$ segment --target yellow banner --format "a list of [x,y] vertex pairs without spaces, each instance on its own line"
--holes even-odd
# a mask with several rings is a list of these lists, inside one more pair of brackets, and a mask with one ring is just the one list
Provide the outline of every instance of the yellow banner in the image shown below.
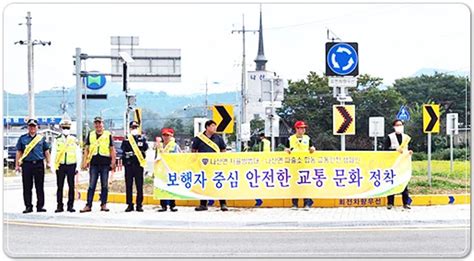
[[398,152],[340,151],[319,151],[312,154],[308,152],[294,152],[290,154],[283,152],[217,153],[196,153],[162,154],[162,159],[155,161],[154,174],[154,199],[229,199],[314,198],[365,198],[385,196],[402,192],[410,180],[412,171],[411,156],[406,152],[402,154]]

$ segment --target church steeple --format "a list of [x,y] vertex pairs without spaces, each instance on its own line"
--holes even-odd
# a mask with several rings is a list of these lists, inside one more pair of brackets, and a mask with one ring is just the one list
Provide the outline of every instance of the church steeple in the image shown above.
[[254,60],[256,64],[256,71],[265,71],[265,64],[267,63],[267,59],[266,59],[264,54],[263,37],[262,15],[262,10],[260,5],[260,17],[259,34],[258,53],[256,59]]

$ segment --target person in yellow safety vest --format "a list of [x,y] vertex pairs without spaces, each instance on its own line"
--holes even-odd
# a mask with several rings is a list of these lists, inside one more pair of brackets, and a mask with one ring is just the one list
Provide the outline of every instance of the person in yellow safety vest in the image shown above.
[[[301,152],[308,151],[312,154],[315,150],[315,146],[314,148],[312,141],[309,136],[305,135],[306,130],[307,126],[304,121],[297,121],[294,126],[296,132],[294,135],[290,136],[286,145],[285,151],[289,153],[294,152]],[[304,210],[308,211],[310,208],[310,204],[311,200],[308,198],[304,198]],[[298,199],[293,197],[292,202],[292,209],[297,210],[298,208]]]
[[[171,128],[163,128],[161,131],[163,142],[157,146],[158,155],[162,154],[163,153],[181,153],[181,149],[175,141],[174,136],[174,130]],[[158,210],[158,212],[162,212],[167,211],[167,205],[169,205],[172,212],[177,212],[175,200],[167,200],[163,199],[159,201],[162,208]]]
[[57,180],[57,208],[54,213],[64,212],[63,203],[63,189],[65,180],[67,177],[68,189],[68,193],[67,212],[76,212],[73,207],[74,201],[75,175],[79,174],[82,153],[77,139],[72,135],[70,135],[71,121],[68,119],[63,119],[59,124],[62,132],[53,142],[51,157],[51,171],[56,174]]
[[[403,121],[397,119],[393,121],[392,125],[395,131],[389,134],[388,134],[385,140],[384,145],[384,150],[395,150],[401,153],[407,152],[412,156],[413,152],[408,145],[412,137],[404,133],[404,127]],[[409,196],[408,185],[402,193],[402,200],[404,209],[411,209],[409,205]],[[387,209],[392,209],[394,205],[394,195],[388,195],[387,198]]]
[[137,121],[132,121],[130,124],[130,134],[126,136],[125,140],[122,143],[121,147],[123,151],[123,156],[122,160],[124,164],[125,168],[126,201],[127,205],[128,205],[124,212],[129,212],[134,210],[132,201],[133,197],[133,180],[135,180],[137,194],[136,199],[136,211],[143,212],[142,204],[143,200],[144,169],[147,165],[146,158],[146,152],[148,148],[146,137],[140,134],[138,129],[139,125]]
[[85,207],[80,212],[82,213],[91,211],[93,199],[98,179],[101,178],[101,191],[100,195],[101,207],[101,211],[109,211],[106,205],[108,194],[108,189],[109,171],[115,171],[116,163],[116,153],[113,145],[113,141],[111,133],[104,129],[104,121],[100,116],[94,118],[94,130],[90,132],[86,139],[83,160],[82,168],[85,169],[89,168],[90,178],[87,196],[87,202]]
[[270,152],[271,150],[271,145],[270,141],[266,138],[264,133],[261,133],[259,136],[261,142],[259,146],[259,151],[264,152]]

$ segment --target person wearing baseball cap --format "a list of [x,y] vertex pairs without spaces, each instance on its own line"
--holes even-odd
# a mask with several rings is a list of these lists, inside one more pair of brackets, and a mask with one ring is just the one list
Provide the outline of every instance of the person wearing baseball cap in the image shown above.
[[90,179],[87,195],[87,202],[85,207],[79,213],[90,212],[92,208],[92,204],[99,176],[101,181],[101,190],[100,195],[101,207],[101,211],[109,212],[109,210],[106,205],[108,196],[108,189],[109,171],[115,171],[116,161],[116,155],[111,132],[104,129],[104,122],[101,116],[94,117],[94,126],[95,130],[92,130],[88,135],[86,139],[84,153],[82,159],[82,169],[89,169]]
[[128,205],[124,212],[129,212],[134,210],[133,201],[133,182],[135,182],[137,194],[136,199],[136,211],[143,212],[143,195],[144,173],[144,169],[147,165],[146,160],[146,152],[148,149],[148,145],[145,136],[140,134],[138,128],[140,124],[136,121],[129,122],[130,132],[121,144],[121,148],[123,152],[122,160],[125,167],[126,202]]
[[[316,150],[309,136],[305,134],[307,126],[305,122],[300,120],[295,122],[294,127],[296,133],[290,136],[286,145],[285,151],[289,153],[294,152],[305,152],[310,151],[308,152],[312,153]],[[309,211],[311,203],[311,199],[305,197],[304,202],[304,210]],[[293,197],[292,202],[292,209],[297,210],[298,208],[298,199]]]
[[50,151],[49,153],[50,146],[46,141],[45,137],[37,133],[38,125],[38,121],[32,118],[27,120],[28,133],[22,135],[18,140],[16,147],[17,151],[16,153],[15,168],[17,172],[22,172],[23,194],[24,203],[26,208],[23,212],[24,214],[33,212],[32,195],[33,184],[35,184],[37,202],[36,206],[37,212],[47,212],[44,208],[44,178],[45,174],[44,167],[44,160],[46,159],[48,166],[50,161]]
[[[157,148],[157,154],[159,155],[165,153],[181,153],[180,147],[179,146],[176,142],[174,136],[174,129],[172,128],[163,128],[161,131],[162,139],[162,143],[160,139]],[[167,211],[167,207],[169,204],[170,209],[172,212],[176,212],[178,210],[174,207],[176,206],[175,200],[169,200],[163,199],[159,201],[162,208],[158,210],[158,212],[162,212]]]

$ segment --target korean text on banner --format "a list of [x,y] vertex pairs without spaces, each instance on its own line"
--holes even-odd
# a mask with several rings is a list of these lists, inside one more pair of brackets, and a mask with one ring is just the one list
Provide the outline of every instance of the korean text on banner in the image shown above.
[[306,197],[317,198],[360,198],[381,197],[402,192],[410,180],[412,171],[411,156],[405,151],[402,155],[398,152],[326,151],[312,153],[306,152],[294,152],[290,154],[283,152],[220,153],[197,153],[163,154],[161,159],[155,162],[154,171],[154,199],[241,199],[302,198]]

